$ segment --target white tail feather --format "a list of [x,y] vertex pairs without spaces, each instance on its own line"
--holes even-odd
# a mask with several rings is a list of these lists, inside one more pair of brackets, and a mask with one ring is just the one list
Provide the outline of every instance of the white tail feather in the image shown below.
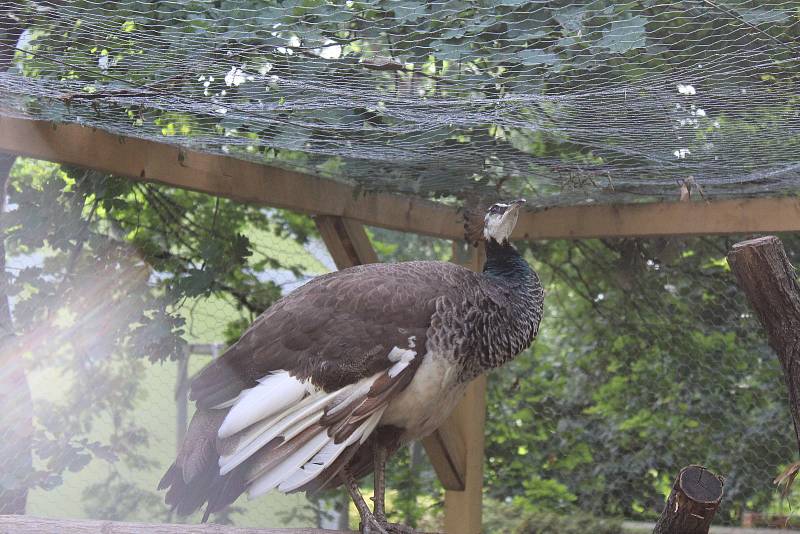
[[308,384],[293,377],[288,372],[282,371],[267,376],[260,380],[258,385],[243,392],[232,406],[217,434],[221,438],[229,437],[238,432],[259,421],[279,413],[302,400],[308,391]]
[[328,438],[327,444],[309,460],[278,485],[279,491],[288,492],[298,489],[309,482],[335,461],[347,446],[358,441],[363,444],[377,425],[385,409],[381,409],[372,414],[348,439],[341,443],[335,444],[332,438]]
[[337,404],[328,411],[329,414],[334,415],[352,404],[355,400],[366,396],[372,386],[377,379],[379,375],[377,374],[369,378],[363,379],[355,384],[351,385],[351,391],[345,395],[343,389],[338,391],[336,400]]
[[[245,391],[236,398],[218,433],[220,439],[232,438],[228,443],[233,452],[221,456],[219,460],[220,474],[224,476],[240,465],[275,438],[282,437],[285,443],[318,423],[327,409],[329,414],[336,414],[366,396],[380,373],[330,393],[314,389],[306,382],[300,381],[282,371],[267,376],[255,387]],[[255,477],[249,485],[250,498],[261,495],[277,487],[282,491],[292,491],[308,483],[334,462],[349,445],[357,442],[364,443],[377,426],[386,408],[382,406],[361,423],[344,442],[336,444],[323,426],[302,445],[267,471]],[[409,364],[409,354],[397,352],[394,368],[397,373]]]
[[289,477],[319,451],[330,439],[323,430],[309,441],[290,455],[279,464],[254,481],[249,487],[249,496],[252,498],[262,495],[278,486],[284,480]]
[[221,456],[219,462],[221,475],[225,475],[239,465],[265,445],[277,437],[287,434],[286,438],[293,437],[306,428],[315,423],[322,417],[324,406],[338,393],[334,392],[326,395],[312,396],[312,401],[299,409],[295,407],[286,410],[285,415],[281,415],[280,420],[273,424],[248,442],[241,441],[236,450],[230,455]]

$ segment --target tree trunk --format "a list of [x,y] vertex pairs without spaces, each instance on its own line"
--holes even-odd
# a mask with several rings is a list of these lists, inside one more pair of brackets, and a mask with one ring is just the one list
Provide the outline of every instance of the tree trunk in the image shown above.
[[663,511],[652,534],[707,534],[714,516],[719,506],[723,492],[723,483],[722,478],[715,475],[701,466],[688,466],[681,470],[674,484]]
[[780,361],[788,389],[790,408],[797,440],[800,447],[800,290],[794,269],[787,256],[780,240],[772,235],[760,238],[741,242],[734,245],[728,255],[728,262],[741,288],[766,331],[769,344],[776,352]]

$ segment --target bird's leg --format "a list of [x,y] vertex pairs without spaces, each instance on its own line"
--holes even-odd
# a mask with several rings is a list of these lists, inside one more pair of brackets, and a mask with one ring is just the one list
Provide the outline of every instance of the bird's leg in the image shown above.
[[387,456],[387,451],[385,447],[380,444],[376,441],[373,447],[374,471],[374,490],[373,503],[374,501],[373,511],[375,518],[384,525],[388,524],[385,512],[385,471]]
[[385,510],[385,470],[388,453],[386,447],[376,442],[373,447],[374,471],[374,477],[373,516],[389,534],[413,534],[415,529],[398,524],[389,523],[386,517]]
[[352,474],[345,468],[341,471],[341,476],[346,488],[358,511],[361,521],[361,526],[360,530],[362,534],[388,534],[386,528],[378,521],[370,510],[359,489],[356,481]]

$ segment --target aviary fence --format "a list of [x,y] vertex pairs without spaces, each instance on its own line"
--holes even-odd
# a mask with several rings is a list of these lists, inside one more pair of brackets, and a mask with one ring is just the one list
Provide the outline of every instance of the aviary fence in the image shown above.
[[[701,464],[725,477],[725,495],[716,520],[717,524],[782,523],[794,500],[783,501],[772,481],[794,459],[795,447],[780,366],[724,259],[735,237],[519,242],[549,290],[542,334],[532,350],[490,377],[485,455],[486,506],[511,501],[519,506],[650,521],[657,518],[676,473],[687,464]],[[173,256],[191,255],[194,245],[219,243],[225,230],[205,225],[241,211],[258,218],[265,210],[154,186],[119,195],[140,209],[101,216],[92,213],[90,194],[71,225],[64,226],[65,204],[76,200],[68,187],[43,204],[44,193],[77,178],[77,190],[96,191],[108,181],[103,175],[20,159],[12,171],[10,216],[22,218],[9,234],[7,262],[20,355],[7,369],[25,374],[17,390],[5,391],[6,416],[19,423],[5,428],[5,444],[20,444],[12,436],[32,422],[31,450],[3,454],[4,493],[28,487],[26,513],[40,517],[155,522],[198,521],[200,517],[177,518],[168,511],[155,487],[174,454],[192,408],[185,395],[189,378],[228,344],[256,313],[229,280],[243,274],[272,291],[271,299],[336,266],[314,229],[303,245],[297,239],[302,220],[289,230],[290,214],[268,212],[262,228],[243,223],[238,230],[249,239],[253,252],[233,273],[217,272],[217,280],[203,278],[202,268],[190,274],[164,263],[160,270],[143,260],[162,257],[164,251],[135,249],[161,242]],[[212,521],[247,527],[342,527],[343,498],[328,494],[319,499],[275,494],[252,502],[242,498],[226,513],[212,516]],[[443,491],[419,447],[403,452],[393,467],[401,486],[395,500],[414,503],[396,511],[397,517],[434,530],[442,525]],[[383,262],[421,256],[450,259],[447,242],[374,229],[370,234]],[[191,287],[162,310],[185,322],[171,332],[153,320],[146,334],[161,343],[144,347],[130,340],[143,325],[131,325],[131,319],[157,311],[165,294],[177,290],[166,282],[199,285],[193,297]],[[142,239],[120,240],[123,228],[138,228]],[[792,235],[785,238],[792,259],[799,253]],[[206,219],[188,208],[212,210]],[[31,402],[24,401],[25,379],[31,391]],[[485,532],[506,527],[486,523]]]

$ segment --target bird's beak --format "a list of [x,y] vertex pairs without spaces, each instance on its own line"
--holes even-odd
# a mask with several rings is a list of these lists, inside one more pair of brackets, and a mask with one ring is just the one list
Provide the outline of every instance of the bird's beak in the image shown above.
[[510,201],[509,207],[515,210],[519,209],[520,208],[527,203],[525,199],[518,199],[511,202]]

